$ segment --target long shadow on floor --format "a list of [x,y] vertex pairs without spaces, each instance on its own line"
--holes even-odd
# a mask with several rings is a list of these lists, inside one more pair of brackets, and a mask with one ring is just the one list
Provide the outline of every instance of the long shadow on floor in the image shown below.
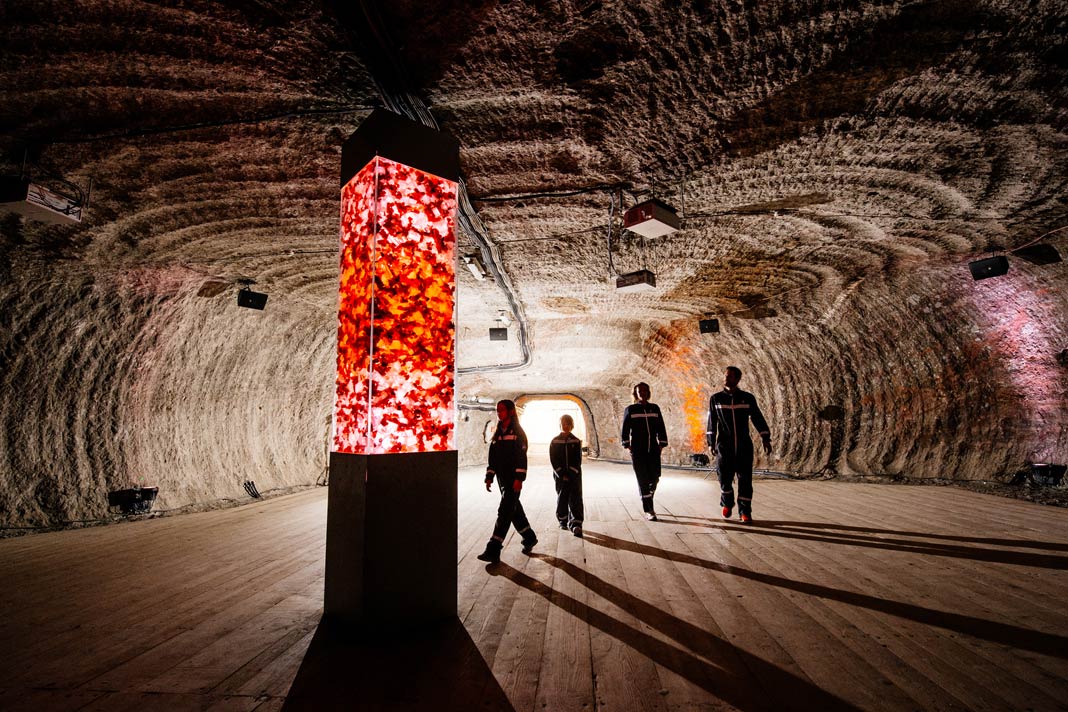
[[[849,532],[859,532],[863,534],[882,534],[897,537],[912,537],[924,539],[937,539],[945,541],[961,541],[970,543],[987,544],[993,547],[1016,547],[1022,549],[1038,549],[1048,551],[1068,551],[1068,544],[1057,541],[1036,541],[1032,539],[1001,539],[990,537],[964,537],[954,534],[932,534],[928,532],[907,532],[900,529],[885,529],[873,526],[852,526],[830,522],[797,522],[760,519],[755,522],[760,526],[771,526],[776,528],[795,529],[830,529],[829,536],[839,536],[834,531]],[[729,524],[729,520],[707,517],[694,517],[687,515],[666,515],[660,518],[666,522],[674,522],[680,525],[688,522],[675,522],[681,519],[695,519],[716,524]]]
[[806,680],[745,651],[649,604],[561,559],[544,555],[533,556],[561,569],[602,597],[654,628],[714,662],[710,662],[637,629],[579,601],[504,563],[488,566],[487,571],[493,575],[503,576],[518,585],[542,596],[555,605],[629,646],[659,665],[672,671],[738,709],[745,710],[857,710],[854,706]]
[[[691,526],[810,541],[916,553],[927,555],[1060,570],[1068,569],[1068,557],[1048,554],[988,549],[939,543],[898,539],[890,540],[876,536],[869,536],[845,532],[805,531],[803,523],[761,521],[748,525],[727,521],[710,523],[686,521],[678,521],[681,517],[661,516],[662,521],[687,526]],[[881,533],[881,530],[838,527],[844,529]],[[909,533],[899,533],[906,536],[935,536]],[[1016,546],[1029,546],[1025,542],[1002,545]],[[990,540],[1004,542],[1013,540]],[[1042,545],[1042,541],[1031,543]]]
[[934,627],[942,628],[1014,648],[1027,650],[1068,660],[1068,637],[1007,624],[876,597],[868,595],[758,572],[722,563],[709,561],[690,555],[640,544],[586,529],[585,540],[589,543],[617,550],[629,551],[691,565],[822,598],[874,610]]
[[416,629],[383,628],[373,631],[358,632],[338,630],[321,622],[299,669],[282,709],[291,712],[342,710],[441,710],[461,712],[480,710],[495,712],[514,709],[459,619],[453,619],[443,623]]

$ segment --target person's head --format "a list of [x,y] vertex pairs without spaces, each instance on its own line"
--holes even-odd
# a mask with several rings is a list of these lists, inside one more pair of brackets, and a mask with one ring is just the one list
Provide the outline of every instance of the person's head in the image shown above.
[[651,391],[649,385],[644,382],[640,382],[633,387],[633,397],[635,402],[648,402],[651,396]]
[[724,386],[729,390],[736,388],[742,377],[742,372],[737,366],[728,366],[725,371],[724,380]]
[[496,409],[498,419],[506,424],[515,419],[516,413],[516,404],[511,400],[504,399],[497,402]]
[[563,414],[560,419],[560,424],[561,430],[565,433],[571,433],[574,428],[574,422],[573,417],[567,414]]

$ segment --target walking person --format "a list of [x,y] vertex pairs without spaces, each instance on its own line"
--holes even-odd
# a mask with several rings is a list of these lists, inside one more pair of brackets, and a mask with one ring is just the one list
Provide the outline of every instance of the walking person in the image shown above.
[[520,501],[520,495],[527,470],[527,437],[518,420],[515,403],[510,400],[501,400],[495,405],[499,422],[490,444],[485,484],[487,492],[492,492],[492,484],[495,478],[501,490],[501,500],[492,535],[483,553],[476,557],[480,560],[491,563],[499,562],[504,539],[511,524],[522,537],[522,552],[528,555],[538,540],[528,521]]
[[561,433],[550,442],[549,452],[557,493],[557,503],[556,514],[562,530],[570,530],[576,537],[582,537],[583,514],[581,457],[582,453],[581,440],[572,434],[574,423],[572,416],[565,414],[560,417]]
[[706,438],[709,448],[715,453],[721,491],[722,518],[730,519],[735,504],[734,479],[738,481],[737,502],[741,523],[752,523],[752,472],[754,452],[749,427],[750,419],[760,435],[765,453],[771,453],[770,430],[753,394],[741,390],[737,387],[742,377],[741,369],[730,365],[725,372],[723,389],[710,397]]
[[646,519],[657,522],[653,499],[661,474],[661,464],[660,453],[668,444],[665,424],[661,411],[656,404],[649,402],[651,391],[648,384],[641,382],[634,386],[633,393],[634,403],[625,409],[621,438],[622,446],[630,451],[633,466],[638,484]]

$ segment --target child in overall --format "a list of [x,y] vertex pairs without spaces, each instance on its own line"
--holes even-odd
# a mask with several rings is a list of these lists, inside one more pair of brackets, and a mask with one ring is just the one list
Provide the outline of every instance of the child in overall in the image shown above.
[[582,449],[581,440],[572,434],[574,423],[572,416],[565,414],[560,417],[561,433],[551,441],[549,450],[551,466],[553,470],[557,496],[556,514],[562,530],[569,530],[577,537],[582,537],[583,514],[581,456]]
[[519,498],[527,470],[527,437],[518,420],[515,403],[510,400],[500,400],[496,407],[499,422],[490,444],[485,484],[487,492],[492,492],[492,484],[495,478],[501,490],[501,501],[492,535],[483,553],[476,557],[488,563],[498,563],[506,534],[511,524],[521,536],[523,553],[528,555],[538,540],[528,521]]

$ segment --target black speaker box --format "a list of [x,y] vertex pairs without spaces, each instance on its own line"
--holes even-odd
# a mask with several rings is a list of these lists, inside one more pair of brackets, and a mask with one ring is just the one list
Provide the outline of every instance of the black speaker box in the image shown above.
[[489,328],[489,337],[491,341],[508,341],[508,331],[506,327],[500,328]]
[[719,324],[718,319],[704,319],[699,322],[700,333],[719,333]]
[[1002,255],[974,261],[969,263],[969,269],[974,280],[979,280],[991,277],[1000,276],[1006,274],[1009,268],[1008,258]]
[[238,305],[242,307],[264,310],[268,295],[264,293],[260,293],[249,290],[240,290],[238,293]]

